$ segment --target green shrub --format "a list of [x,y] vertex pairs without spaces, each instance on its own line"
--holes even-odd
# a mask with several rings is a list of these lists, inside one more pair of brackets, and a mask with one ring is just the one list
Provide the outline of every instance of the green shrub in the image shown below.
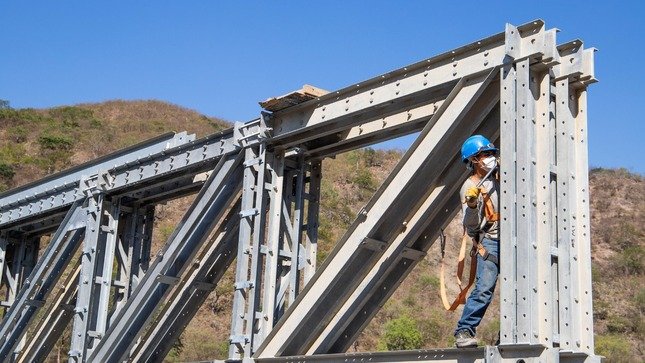
[[636,306],[641,313],[645,313],[645,288],[641,287],[635,295],[634,300],[636,304]]
[[226,340],[222,340],[224,341],[219,341],[215,343],[216,349],[215,356],[216,354],[215,358],[220,359],[224,359],[228,358],[229,344],[230,343]]
[[610,316],[607,320],[607,330],[612,333],[625,333],[630,331],[632,325],[630,320],[624,317],[620,316]]
[[90,124],[88,125],[92,128],[99,129],[103,127],[101,120],[95,118],[91,118],[93,119],[90,119]]
[[38,141],[40,145],[43,149],[50,150],[69,150],[73,147],[74,141],[69,137],[61,135],[46,134],[39,137]]
[[385,333],[379,343],[379,349],[392,350],[408,350],[421,348],[423,344],[422,336],[417,326],[417,323],[411,318],[407,316],[402,316],[402,317],[392,320],[385,324]]
[[93,111],[91,110],[78,107],[70,106],[65,106],[52,109],[49,112],[50,116],[54,117],[56,119],[61,121],[65,127],[75,128],[80,126],[80,120],[88,120],[93,118]]
[[6,179],[12,179],[15,174],[14,168],[10,165],[5,163],[0,162],[0,177]]
[[382,155],[379,155],[374,149],[368,147],[368,148],[364,149],[363,152],[363,158],[365,161],[365,165],[369,167],[378,166],[380,165],[380,159],[382,159]]
[[10,104],[11,103],[7,100],[0,99],[0,109],[11,109]]
[[433,310],[428,318],[421,319],[418,324],[424,344],[437,347],[442,346],[449,346],[445,340],[450,338],[453,327],[452,322],[445,317],[439,310]]
[[369,191],[375,191],[377,187],[377,183],[369,170],[365,168],[361,168],[357,170],[355,177],[351,180],[360,188]]
[[13,127],[8,130],[9,138],[15,142],[18,143],[22,143],[26,141],[27,139],[28,132],[26,128],[22,126],[17,126]]
[[607,335],[602,335],[596,336],[595,343],[595,353],[606,357],[608,362],[628,362],[632,356],[630,353],[631,349],[629,344],[623,335],[616,335],[611,334]]
[[618,269],[623,270],[625,274],[640,274],[644,272],[643,262],[645,258],[645,250],[643,247],[636,245],[632,245],[622,250],[614,259],[614,266]]
[[609,304],[609,303],[605,301],[598,298],[594,300],[593,313],[594,318],[602,320],[607,319],[610,305]]

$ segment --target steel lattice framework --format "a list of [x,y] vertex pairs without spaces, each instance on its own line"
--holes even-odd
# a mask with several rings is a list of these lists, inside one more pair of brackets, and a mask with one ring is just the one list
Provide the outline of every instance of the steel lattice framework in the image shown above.
[[[233,361],[286,362],[367,360],[372,361],[600,361],[594,353],[591,284],[587,154],[587,86],[594,82],[593,48],[585,49],[579,39],[557,46],[555,29],[547,30],[540,20],[517,27],[508,24],[504,32],[335,92],[262,113],[259,118],[198,140],[185,133],[165,135],[0,195],[0,270],[7,295],[1,306],[6,310],[0,325],[0,357],[3,362],[43,361],[67,326],[72,328],[69,362],[162,361],[178,337],[234,260],[236,264],[229,358]],[[444,349],[403,352],[344,354],[367,324],[430,247],[459,209],[458,189],[468,175],[458,156],[460,143],[475,132],[496,140],[501,147],[501,345],[470,349]],[[343,236],[322,266],[316,267],[316,253],[322,159],[416,131],[420,135]],[[159,253],[149,255],[156,204],[193,193],[199,193]],[[44,236],[48,246],[38,254]]]

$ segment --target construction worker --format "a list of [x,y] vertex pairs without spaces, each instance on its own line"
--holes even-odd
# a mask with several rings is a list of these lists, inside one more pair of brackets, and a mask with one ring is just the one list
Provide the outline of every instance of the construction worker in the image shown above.
[[498,207],[499,203],[499,183],[496,171],[498,164],[497,156],[498,150],[487,138],[481,135],[473,135],[464,142],[461,149],[462,159],[472,171],[471,175],[464,183],[460,191],[460,195],[463,206],[463,221],[464,231],[473,239],[473,249],[471,253],[477,253],[477,262],[475,286],[467,299],[460,319],[454,334],[456,346],[460,348],[477,346],[476,329],[480,323],[493,297],[499,271],[499,221]]

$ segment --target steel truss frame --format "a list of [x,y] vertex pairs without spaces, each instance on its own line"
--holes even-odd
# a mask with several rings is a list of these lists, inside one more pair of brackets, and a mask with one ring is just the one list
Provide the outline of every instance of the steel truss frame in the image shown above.
[[[540,20],[517,27],[508,24],[504,32],[347,88],[271,113],[264,111],[258,119],[198,140],[185,133],[163,136],[0,195],[0,270],[7,295],[2,304],[6,311],[0,324],[0,356],[2,361],[44,361],[67,326],[71,327],[70,362],[161,361],[231,264],[237,257],[229,356],[231,361],[328,361],[366,359],[373,361],[516,361],[595,361],[593,342],[586,129],[586,88],[594,82],[593,49],[584,49],[580,39],[556,46],[556,30],[547,30]],[[501,216],[501,345],[494,348],[343,354],[432,245],[440,232],[459,210],[458,189],[467,175],[458,156],[460,142],[473,133],[485,134],[501,144]],[[318,216],[323,158],[413,132],[420,132],[418,138],[364,208],[320,268],[316,270]],[[149,256],[156,203],[199,192],[177,228],[157,256]],[[40,239],[53,232],[46,250],[38,257]]]

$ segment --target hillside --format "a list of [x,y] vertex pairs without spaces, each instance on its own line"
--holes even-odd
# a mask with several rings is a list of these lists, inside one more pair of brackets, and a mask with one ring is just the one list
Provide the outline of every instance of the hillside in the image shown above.
[[[202,136],[230,126],[221,120],[204,116],[190,110],[158,101],[111,101],[98,104],[86,104],[39,110],[0,108],[0,191],[20,185],[65,168],[169,131],[187,131]],[[592,234],[594,311],[597,353],[606,355],[614,361],[644,361],[645,357],[643,314],[645,310],[645,285],[643,280],[645,251],[645,207],[638,198],[645,193],[644,177],[624,170],[591,169],[590,176],[592,219]],[[444,312],[437,292],[439,249],[438,243],[429,252],[361,335],[353,349],[363,351],[385,349],[393,344],[391,336],[404,332],[402,347],[444,347],[453,345],[452,330],[460,314]],[[319,259],[323,261],[344,231],[401,157],[401,151],[379,151],[365,149],[347,153],[324,161],[319,236]],[[187,361],[225,357],[230,323],[229,313],[232,302],[232,270],[209,297],[168,357],[167,361]],[[193,198],[187,197],[158,206],[155,224],[153,253],[160,248]],[[492,343],[496,340],[499,323],[496,299],[478,333],[483,343]],[[458,221],[454,221],[447,230],[449,261],[454,261],[460,227]],[[64,336],[59,345],[63,353],[69,336]]]
[[201,115],[194,111],[158,101],[120,101],[116,100],[98,104],[84,104],[46,109],[13,109],[6,107],[0,107],[0,192],[56,172],[167,132],[188,130],[199,137],[230,126],[222,120]]

